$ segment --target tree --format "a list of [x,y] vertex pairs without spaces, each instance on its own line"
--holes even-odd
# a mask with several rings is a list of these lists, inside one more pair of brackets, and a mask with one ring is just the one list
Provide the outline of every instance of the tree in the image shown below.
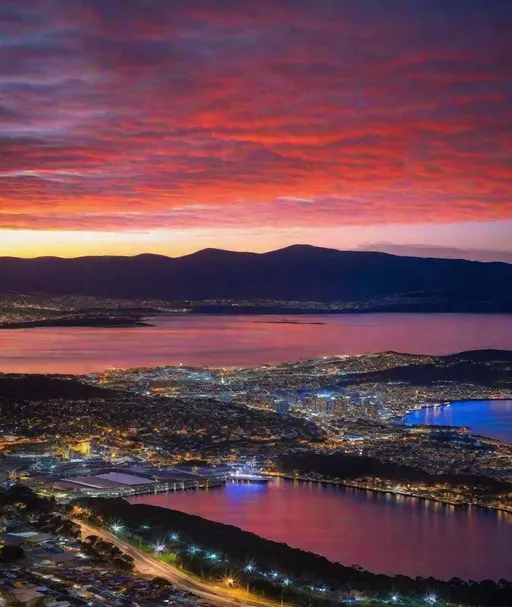
[[23,549],[21,547],[7,544],[0,549],[0,562],[13,562],[20,559],[24,558],[25,554]]

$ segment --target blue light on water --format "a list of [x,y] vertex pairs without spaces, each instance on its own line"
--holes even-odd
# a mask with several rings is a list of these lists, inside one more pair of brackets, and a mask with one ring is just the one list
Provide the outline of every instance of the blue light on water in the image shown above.
[[252,499],[254,496],[266,493],[268,491],[268,487],[266,483],[227,483],[226,488],[226,496],[229,501],[236,501],[240,502]]
[[512,401],[501,400],[488,400],[484,401],[465,401],[455,402],[448,406],[444,405],[437,407],[425,408],[410,414],[404,419],[405,423],[409,425],[426,424],[440,426],[462,426],[469,427],[474,434],[490,437],[512,444]]

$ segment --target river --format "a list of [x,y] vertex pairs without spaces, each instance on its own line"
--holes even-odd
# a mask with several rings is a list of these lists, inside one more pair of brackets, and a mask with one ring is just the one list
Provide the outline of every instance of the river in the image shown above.
[[355,314],[290,316],[282,315],[211,315],[177,314],[148,319],[156,326],[127,328],[65,327],[0,330],[0,372],[59,373],[89,373],[109,367],[128,367],[184,364],[200,366],[248,366],[328,355],[373,353],[391,350],[400,352],[439,355],[477,349],[509,349],[512,343],[512,315],[404,314]]
[[288,481],[277,479],[266,485],[228,484],[225,488],[191,491],[181,491],[132,497],[127,501],[175,509],[223,523],[234,525],[263,537],[313,552],[346,565],[356,564],[376,573],[397,574],[448,579],[455,576],[480,581],[484,579],[512,579],[512,515],[475,508],[460,508],[417,499],[297,481]]
[[476,434],[490,437],[512,444],[512,400],[485,400],[483,401],[463,401],[455,402],[448,406],[422,408],[407,415],[404,420],[405,424],[415,425],[420,424],[454,426],[467,426]]

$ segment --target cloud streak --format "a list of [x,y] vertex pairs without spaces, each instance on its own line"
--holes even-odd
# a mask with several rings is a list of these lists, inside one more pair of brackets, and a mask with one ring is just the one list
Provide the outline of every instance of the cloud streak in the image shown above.
[[0,13],[0,227],[7,229],[137,231],[161,228],[323,226],[503,220],[512,217],[511,13],[505,1],[412,2],[369,0],[349,4],[334,0],[191,1],[127,0],[109,3],[98,0],[4,0]]

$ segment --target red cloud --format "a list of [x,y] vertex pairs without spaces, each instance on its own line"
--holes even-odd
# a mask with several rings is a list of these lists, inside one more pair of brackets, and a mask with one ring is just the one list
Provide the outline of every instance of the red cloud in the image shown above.
[[331,0],[236,2],[129,0],[117,2],[49,0],[36,7],[29,0],[9,0],[6,5],[5,35],[0,47],[0,227],[125,230],[180,226],[297,226],[493,220],[512,218],[510,65],[512,60],[504,3],[450,3],[441,20],[423,4],[399,12],[377,0],[366,3],[372,10]]

